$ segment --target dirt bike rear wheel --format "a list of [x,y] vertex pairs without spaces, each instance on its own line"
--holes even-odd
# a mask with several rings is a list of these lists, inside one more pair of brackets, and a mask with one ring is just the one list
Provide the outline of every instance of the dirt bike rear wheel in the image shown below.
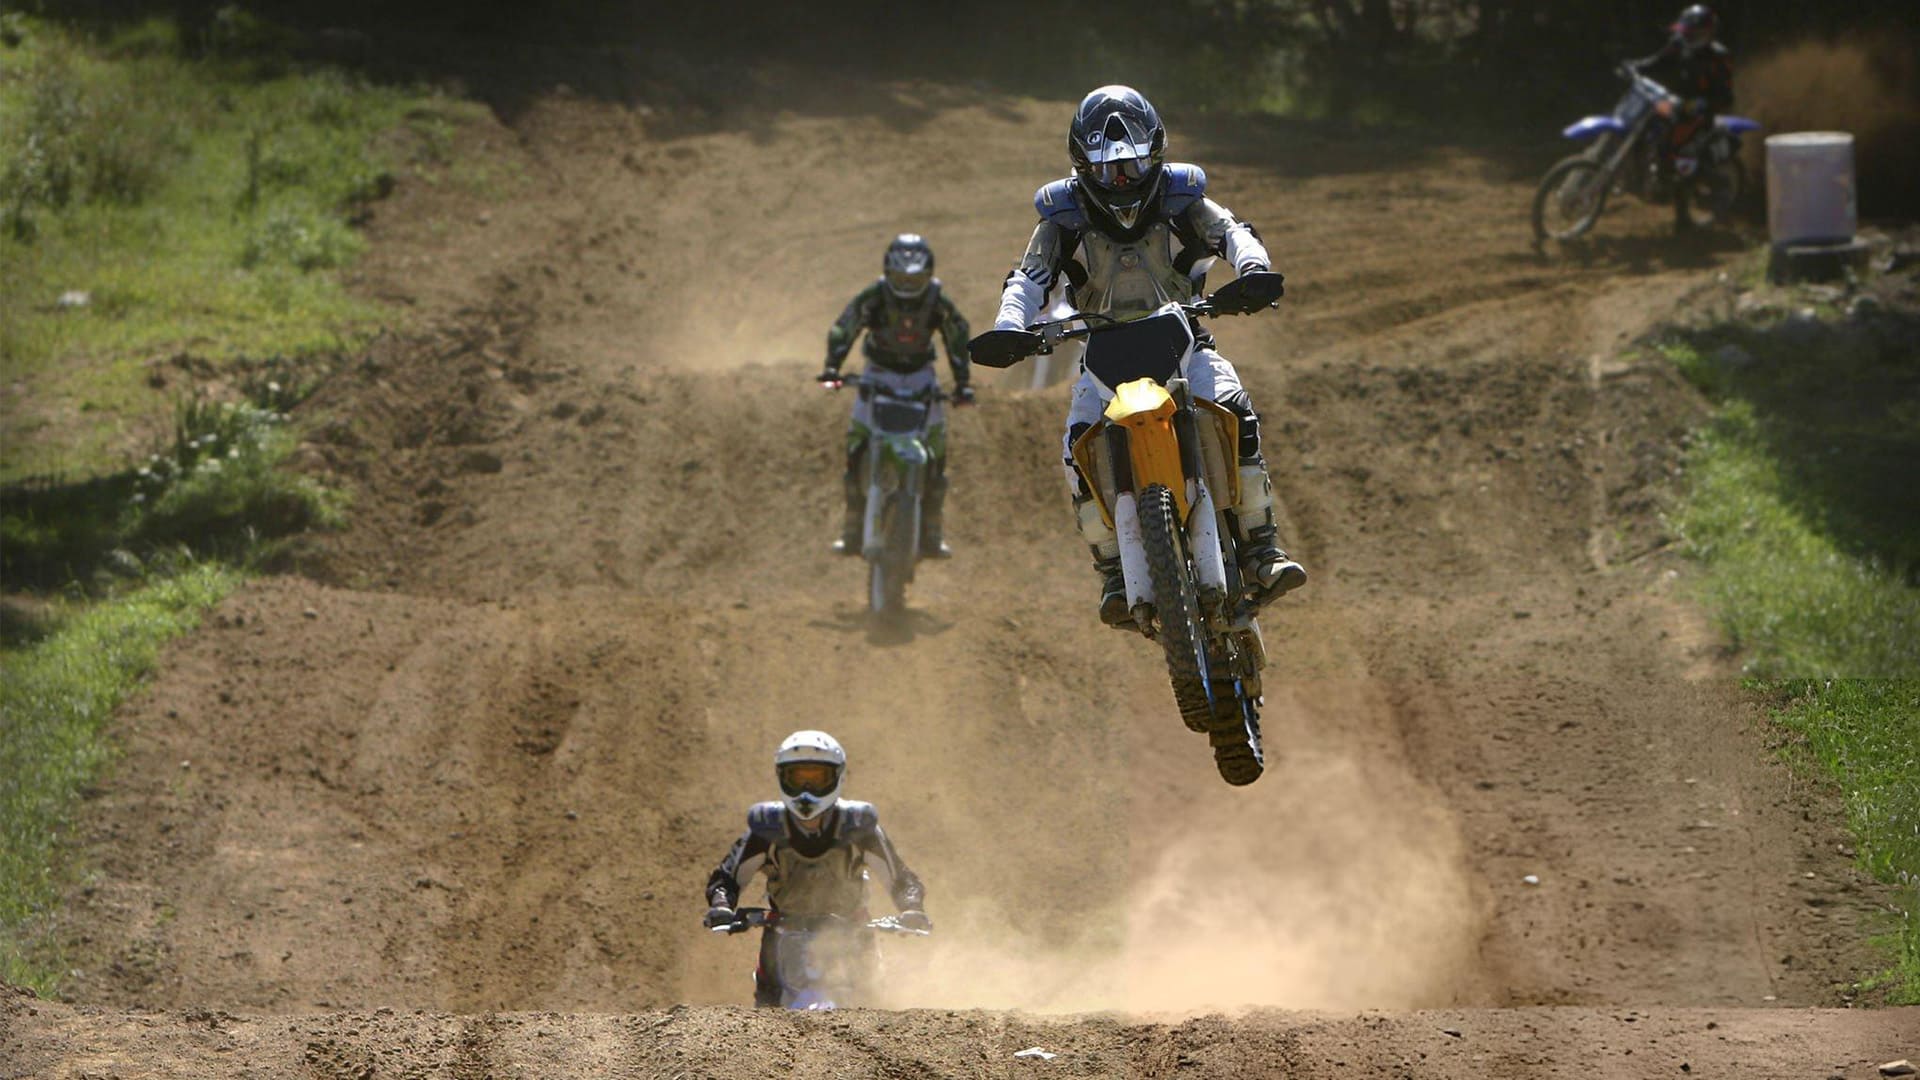
[[1721,226],[1732,219],[1733,213],[1745,189],[1744,167],[1738,159],[1730,159],[1702,172],[1688,181],[1692,188],[1688,209],[1689,219],[1695,227]]
[[1230,683],[1216,687],[1216,717],[1220,725],[1208,735],[1213,748],[1217,770],[1224,781],[1233,786],[1245,786],[1259,779],[1264,770],[1264,757],[1256,704]]
[[1162,645],[1177,706],[1188,729],[1198,732],[1210,731],[1214,725],[1215,703],[1208,686],[1208,665],[1196,587],[1187,566],[1183,534],[1179,528],[1172,493],[1162,485],[1151,485],[1138,496],[1137,507],[1154,595],[1158,630],[1155,636]]
[[1604,210],[1609,187],[1600,164],[1583,155],[1565,158],[1552,167],[1543,178],[1536,194],[1532,210],[1532,221],[1536,239],[1541,240],[1552,239],[1562,241],[1578,238],[1590,230]]

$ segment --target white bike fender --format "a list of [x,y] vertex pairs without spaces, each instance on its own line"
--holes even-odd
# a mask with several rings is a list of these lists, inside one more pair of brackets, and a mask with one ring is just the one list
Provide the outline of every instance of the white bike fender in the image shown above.
[[1122,569],[1130,609],[1139,604],[1153,602],[1151,582],[1135,495],[1123,492],[1115,499],[1114,512],[1115,531],[1118,537]]
[[1196,497],[1192,499],[1187,532],[1202,588],[1225,590],[1227,583],[1218,528],[1218,516],[1209,490],[1203,480],[1190,481],[1190,490],[1195,491]]

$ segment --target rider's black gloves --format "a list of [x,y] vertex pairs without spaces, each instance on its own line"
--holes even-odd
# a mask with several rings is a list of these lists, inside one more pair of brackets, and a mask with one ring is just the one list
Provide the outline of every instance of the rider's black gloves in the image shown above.
[[911,930],[930,931],[932,926],[931,921],[924,911],[910,909],[900,912],[896,920],[900,926]]
[[816,381],[822,384],[828,384],[837,383],[842,381],[842,377],[838,369],[829,366],[823,369],[821,373],[816,376]]
[[735,921],[735,913],[731,908],[724,905],[716,905],[709,908],[703,919],[703,925],[709,929],[713,929],[730,925]]
[[1225,285],[1210,298],[1217,313],[1233,315],[1254,313],[1275,305],[1284,294],[1283,277],[1279,272],[1263,269],[1250,269]]
[[975,403],[976,397],[975,392],[971,386],[962,384],[955,387],[952,394],[952,399],[956,405],[970,405]]

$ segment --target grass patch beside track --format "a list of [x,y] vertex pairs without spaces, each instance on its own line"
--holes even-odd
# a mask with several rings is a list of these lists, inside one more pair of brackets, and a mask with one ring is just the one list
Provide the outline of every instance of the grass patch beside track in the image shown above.
[[[152,670],[166,641],[193,628],[202,614],[297,534],[342,523],[343,496],[282,466],[295,443],[287,413],[315,389],[328,368],[392,314],[347,292],[339,273],[360,253],[359,216],[408,169],[433,181],[450,175],[454,127],[481,107],[426,91],[379,86],[338,70],[295,63],[297,41],[231,6],[217,15],[210,38],[187,50],[165,19],[91,32],[13,12],[0,14],[0,520],[0,934],[0,979],[51,994],[63,970],[57,905],[80,871],[70,861],[74,814],[113,756],[110,716]],[[125,464],[143,444],[155,452]]]
[[51,614],[51,633],[28,647],[0,652],[6,678],[0,681],[0,979],[50,993],[62,968],[42,925],[68,883],[59,858],[76,804],[114,753],[106,724],[114,710],[152,669],[164,642],[196,625],[202,612],[230,592],[241,578],[237,570],[203,563],[176,575],[91,606]]
[[10,14],[0,44],[0,364],[9,388],[0,417],[0,481],[55,472],[86,475],[112,466],[142,422],[164,414],[168,399],[148,386],[168,375],[153,364],[182,352],[217,368],[234,358],[347,353],[391,314],[346,290],[337,271],[353,261],[364,243],[352,224],[364,208],[388,193],[402,171],[438,172],[448,163],[454,123],[477,107],[428,92],[376,85],[337,69],[293,64],[283,35],[229,8],[203,55],[189,57],[164,19],[90,36],[52,22]]
[[1920,503],[1909,472],[1920,455],[1920,367],[1914,363],[1920,318],[1870,309],[1854,318],[1793,318],[1723,325],[1667,341],[1659,349],[1720,407],[1688,454],[1689,489],[1670,517],[1688,552],[1702,564],[1704,598],[1741,651],[1753,688],[1765,697],[1795,765],[1824,773],[1839,787],[1863,867],[1895,888],[1887,944],[1891,968],[1865,985],[1895,1003],[1920,1003],[1920,705]]

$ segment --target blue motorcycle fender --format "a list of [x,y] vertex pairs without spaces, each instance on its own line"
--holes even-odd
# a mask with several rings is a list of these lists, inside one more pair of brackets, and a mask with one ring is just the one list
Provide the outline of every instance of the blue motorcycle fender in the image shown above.
[[1587,117],[1565,128],[1562,133],[1564,138],[1578,140],[1590,139],[1604,133],[1620,133],[1626,131],[1626,126],[1616,117],[1609,115]]
[[1756,121],[1743,117],[1727,115],[1720,115],[1715,118],[1715,126],[1732,134],[1738,135],[1758,130],[1763,126]]

